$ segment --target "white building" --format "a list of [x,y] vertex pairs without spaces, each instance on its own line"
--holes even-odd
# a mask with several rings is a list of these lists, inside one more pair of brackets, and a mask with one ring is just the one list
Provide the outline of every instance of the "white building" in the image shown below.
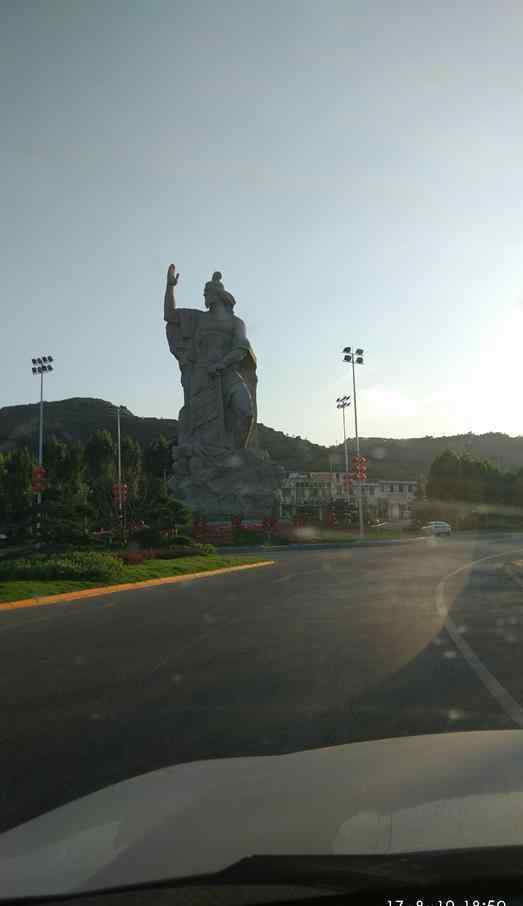
[[[310,472],[308,473],[290,473],[284,481],[282,487],[282,517],[293,517],[298,507],[306,504],[318,509],[318,518],[323,519],[326,506],[340,500],[348,499],[351,504],[358,501],[358,482],[353,483],[352,491],[348,493],[345,482],[345,474],[341,472]],[[366,509],[370,518],[380,518],[388,521],[409,520],[411,516],[411,507],[416,495],[417,487],[417,480],[366,480],[361,484]]]

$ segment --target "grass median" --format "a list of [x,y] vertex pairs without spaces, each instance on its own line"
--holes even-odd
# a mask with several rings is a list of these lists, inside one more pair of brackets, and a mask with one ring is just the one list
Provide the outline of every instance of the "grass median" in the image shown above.
[[124,565],[122,575],[114,581],[93,581],[78,579],[43,580],[39,579],[8,580],[0,582],[0,604],[33,598],[127,583],[137,583],[159,578],[166,578],[263,562],[266,558],[253,555],[223,556],[219,554],[213,555],[190,556],[169,560],[151,559],[139,564]]

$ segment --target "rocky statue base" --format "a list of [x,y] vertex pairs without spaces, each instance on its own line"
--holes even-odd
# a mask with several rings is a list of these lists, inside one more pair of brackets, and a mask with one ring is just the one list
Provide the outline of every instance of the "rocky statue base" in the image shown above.
[[173,448],[173,473],[168,483],[170,491],[176,498],[184,501],[197,513],[203,514],[210,519],[219,519],[237,515],[247,518],[279,517],[281,496],[280,491],[284,470],[272,462],[267,452],[254,449],[242,449],[210,455],[203,451],[196,453],[189,449]]

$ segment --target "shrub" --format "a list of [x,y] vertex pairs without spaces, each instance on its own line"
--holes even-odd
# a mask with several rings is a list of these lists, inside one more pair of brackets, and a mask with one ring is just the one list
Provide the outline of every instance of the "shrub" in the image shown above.
[[119,554],[121,561],[127,565],[132,565],[139,564],[143,562],[148,558],[148,551],[127,551]]
[[113,581],[123,577],[122,562],[118,557],[108,554],[91,551],[75,551],[61,556],[36,557],[32,559],[23,559],[4,561],[0,561],[0,580],[19,579],[38,579],[45,580],[68,579],[82,579],[96,581]]
[[155,559],[166,560],[170,560],[188,556],[194,556],[197,551],[195,547],[185,548],[181,546],[177,548],[166,548],[160,549],[154,552]]
[[133,535],[133,539],[139,543],[143,548],[160,547],[165,547],[170,544],[169,539],[164,536],[158,528],[144,528],[141,529]]
[[216,549],[214,545],[207,543],[203,543],[196,546],[196,553],[204,555],[212,555],[216,553]]
[[174,537],[170,539],[170,543],[176,545],[181,545],[190,546],[194,545],[194,539],[186,535],[179,534]]
[[212,545],[206,544],[195,544],[194,542],[188,546],[177,545],[170,548],[154,548],[138,551],[125,551],[119,554],[120,559],[127,565],[132,565],[139,564],[151,559],[170,560],[189,556],[208,555],[215,553],[215,549]]

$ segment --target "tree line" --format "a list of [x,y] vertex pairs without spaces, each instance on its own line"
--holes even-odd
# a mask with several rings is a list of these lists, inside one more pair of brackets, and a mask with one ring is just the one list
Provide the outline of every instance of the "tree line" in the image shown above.
[[469,452],[460,453],[447,449],[433,460],[425,487],[421,483],[415,507],[415,521],[420,523],[434,519],[443,519],[456,528],[509,527],[523,527],[523,467],[503,472],[489,460],[474,456]]
[[[32,470],[37,461],[31,448],[23,447],[0,455],[0,529],[16,540],[23,541],[34,535],[36,522],[40,524],[41,540],[53,542],[78,541],[90,536],[92,532],[101,529],[115,531],[119,529],[119,517],[114,502],[113,487],[118,479],[116,442],[108,430],[97,430],[84,445],[80,442],[68,443],[53,436],[46,445],[44,459],[47,487],[42,496],[42,505],[39,511],[32,488]],[[128,527],[144,524],[157,532],[188,524],[190,511],[167,491],[167,477],[170,470],[171,454],[169,442],[163,435],[144,447],[132,437],[123,436],[121,444],[122,480],[128,487],[125,516]]]

